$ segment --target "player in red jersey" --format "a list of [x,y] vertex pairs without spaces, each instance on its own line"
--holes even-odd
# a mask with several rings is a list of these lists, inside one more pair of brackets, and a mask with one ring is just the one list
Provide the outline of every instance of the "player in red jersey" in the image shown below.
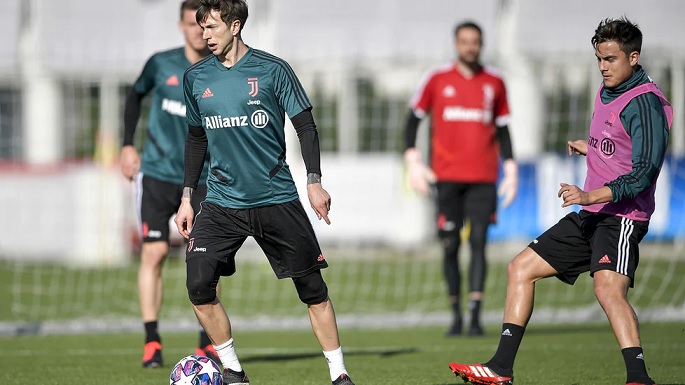
[[[444,271],[454,315],[452,324],[446,335],[458,335],[462,333],[462,319],[460,301],[461,274],[459,270],[458,253],[460,242],[460,230],[466,222],[470,226],[469,241],[471,248],[471,260],[469,278],[470,335],[483,335],[480,319],[480,311],[486,272],[485,246],[488,226],[496,220],[497,195],[503,196],[502,206],[507,207],[516,197],[518,167],[514,160],[508,127],[509,113],[505,86],[501,77],[480,63],[480,54],[482,47],[482,30],[474,22],[464,22],[455,27],[455,40],[458,59],[450,64],[436,68],[427,75],[412,99],[406,126],[404,159],[408,169],[410,184],[415,191],[426,194],[431,183],[436,182],[438,212],[437,221],[439,235],[444,246]],[[415,147],[417,129],[421,120],[431,114],[431,143],[430,169],[422,163],[420,151]],[[504,177],[497,192],[496,185],[498,176],[500,155],[503,159]]]

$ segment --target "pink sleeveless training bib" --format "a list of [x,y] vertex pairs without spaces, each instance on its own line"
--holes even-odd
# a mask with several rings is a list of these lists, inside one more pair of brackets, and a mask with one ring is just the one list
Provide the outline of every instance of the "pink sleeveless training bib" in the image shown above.
[[[658,96],[666,114],[669,130],[672,124],[673,110],[671,105],[654,83],[647,83],[630,89],[613,101],[607,104],[602,103],[601,98],[602,84],[596,97],[593,116],[591,122],[588,143],[588,150],[586,159],[587,167],[587,174],[584,187],[585,192],[599,188],[620,176],[629,173],[632,169],[632,145],[631,138],[627,133],[620,118],[620,114],[630,101],[634,98],[645,93],[651,92]],[[654,196],[656,185],[656,178],[650,187],[633,198],[617,202],[608,202],[585,206],[585,210],[592,212],[621,216],[638,221],[648,221],[654,210]]]

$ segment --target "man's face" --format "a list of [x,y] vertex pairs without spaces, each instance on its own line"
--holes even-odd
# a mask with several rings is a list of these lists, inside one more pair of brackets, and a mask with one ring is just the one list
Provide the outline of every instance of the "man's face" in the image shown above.
[[460,29],[456,36],[455,43],[459,60],[466,64],[472,65],[478,63],[481,49],[481,36],[477,29],[467,27]]
[[639,57],[639,53],[635,51],[628,55],[620,49],[619,44],[613,41],[607,41],[597,45],[595,52],[597,58],[598,66],[603,78],[605,86],[609,88],[616,87],[630,78],[634,72],[634,68],[637,64]]
[[204,21],[200,23],[203,31],[202,38],[206,41],[209,48],[212,53],[217,56],[226,56],[231,49],[233,44],[233,35],[229,27],[221,18],[220,12],[216,10],[212,10]]
[[201,51],[205,49],[207,45],[202,36],[202,29],[197,23],[195,17],[196,10],[185,9],[183,12],[183,18],[179,22],[179,28],[185,37],[186,44],[196,51]]

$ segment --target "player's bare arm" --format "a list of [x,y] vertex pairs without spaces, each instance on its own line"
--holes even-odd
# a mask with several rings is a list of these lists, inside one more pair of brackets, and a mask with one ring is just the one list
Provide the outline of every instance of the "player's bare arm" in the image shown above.
[[568,154],[569,156],[573,156],[574,154],[579,155],[586,155],[587,153],[587,141],[583,140],[577,140],[575,141],[568,141]]
[[133,145],[127,145],[122,148],[120,156],[120,166],[122,174],[128,179],[132,180],[138,172],[140,168],[140,157],[136,149]]
[[612,201],[612,193],[610,188],[606,186],[586,192],[577,186],[564,183],[560,183],[561,187],[557,196],[563,199],[562,207],[567,207],[574,204],[582,205],[583,206]]
[[315,173],[309,173],[307,179],[307,187],[308,197],[311,207],[315,212],[319,220],[323,219],[330,226],[330,221],[328,217],[328,212],[330,211],[331,201],[331,197],[321,185],[321,176]]
[[184,187],[180,205],[178,210],[174,221],[180,234],[185,238],[188,239],[192,228],[194,215],[194,211],[191,202],[194,189],[190,187]]

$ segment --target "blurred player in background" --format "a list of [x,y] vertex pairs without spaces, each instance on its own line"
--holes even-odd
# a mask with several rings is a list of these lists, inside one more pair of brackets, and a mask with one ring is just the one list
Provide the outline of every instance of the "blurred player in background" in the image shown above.
[[[199,7],[199,0],[189,0],[181,2],[179,28],[185,37],[185,46],[158,53],[150,57],[126,99],[124,122],[125,130],[121,158],[121,170],[125,177],[136,182],[137,202],[142,229],[143,241],[138,279],[138,287],[141,311],[145,330],[144,367],[158,367],[163,364],[161,340],[157,329],[163,294],[162,266],[169,251],[169,220],[176,211],[183,187],[184,159],[184,148],[187,132],[182,84],[183,73],[186,69],[209,53],[206,43],[202,38],[202,32],[195,19],[195,12]],[[152,100],[146,140],[141,161],[133,142],[135,131],[140,115],[142,99],[152,92]],[[199,343],[196,353],[218,359],[205,332],[201,330]],[[193,203],[197,208],[207,189],[203,184],[198,190]],[[202,180],[206,180],[206,165]]]
[[[467,225],[471,254],[469,277],[469,298],[470,320],[469,335],[476,336],[484,334],[480,319],[480,313],[486,274],[485,250],[488,226],[496,221],[497,196],[496,185],[499,169],[500,155],[503,160],[504,177],[500,185],[499,194],[504,196],[502,206],[507,207],[516,197],[518,168],[514,159],[508,126],[509,110],[504,82],[499,75],[479,62],[483,39],[481,28],[473,22],[464,22],[455,27],[456,61],[433,70],[425,78],[412,99],[406,126],[404,159],[409,173],[409,182],[414,190],[423,194],[429,193],[429,184],[435,182],[437,193],[437,226],[444,250],[444,271],[449,297],[453,310],[453,322],[446,335],[458,335],[462,334],[461,277],[458,256],[460,245],[460,230]],[[431,170],[422,163],[420,151],[414,146],[420,120],[431,114]]]
[[558,194],[563,200],[562,208],[575,204],[583,206],[580,212],[572,212],[536,239],[510,263],[504,318],[499,346],[494,356],[485,364],[464,365],[451,362],[450,367],[457,376],[477,384],[513,384],[513,370],[514,360],[533,309],[535,282],[544,278],[555,276],[565,283],[573,284],[580,273],[589,271],[594,280],[594,292],[610,323],[621,350],[627,370],[626,383],[630,385],[650,385],[655,383],[647,374],[639,333],[637,316],[627,298],[628,289],[633,286],[639,259],[639,243],[648,231],[649,219],[654,210],[656,181],[665,157],[673,114],[672,107],[638,63],[642,44],[642,34],[637,26],[625,18],[602,20],[591,40],[603,80],[596,98],[588,140],[568,141],[568,153],[586,155],[587,173],[584,189],[561,182]]
[[[302,204],[285,158],[285,113],[290,117],[298,136],[307,173],[307,187],[309,202],[319,218],[329,224],[330,195],[321,186],[319,139],[308,98],[295,74],[287,62],[268,53],[247,46],[240,35],[248,16],[248,7],[244,0],[201,0],[196,20],[203,30],[203,36],[213,54],[197,63],[186,71],[183,82],[187,109],[188,136],[185,155],[186,163],[183,195],[175,221],[181,234],[190,240],[186,256],[188,293],[197,317],[210,336],[224,368],[223,377],[225,385],[249,384],[249,380],[237,357],[229,319],[214,290],[221,277],[235,274],[235,255],[248,236],[252,236],[264,251],[277,278],[291,278],[301,301],[307,305],[312,328],[323,350],[333,385],[353,385],[345,368],[333,306],[320,270],[328,266]],[[191,200],[200,177],[204,156],[208,148],[211,155],[210,173],[207,182],[207,196],[195,218]]]

